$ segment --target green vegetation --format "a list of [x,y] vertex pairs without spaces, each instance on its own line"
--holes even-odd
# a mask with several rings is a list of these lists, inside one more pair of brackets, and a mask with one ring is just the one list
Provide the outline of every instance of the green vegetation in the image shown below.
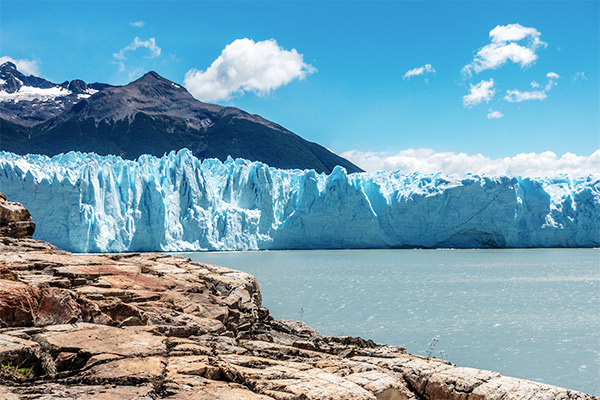
[[11,361],[0,364],[0,379],[4,379],[21,382],[31,380],[35,377],[33,367],[23,367],[22,364],[18,365],[13,365]]

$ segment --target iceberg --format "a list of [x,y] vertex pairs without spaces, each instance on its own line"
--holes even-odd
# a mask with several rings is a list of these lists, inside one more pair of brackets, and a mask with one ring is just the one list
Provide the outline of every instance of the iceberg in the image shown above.
[[119,157],[72,152],[51,157],[0,152],[0,191],[28,208],[37,224],[35,238],[50,242],[63,249],[75,252],[103,252],[361,248],[457,248],[600,247],[600,176],[539,178],[465,175],[461,177],[438,174],[387,172],[347,174],[343,167],[337,167],[328,175],[308,170],[287,170],[272,168],[262,163],[230,158],[224,162],[214,159],[200,160],[184,149],[159,158],[145,155],[133,162]]

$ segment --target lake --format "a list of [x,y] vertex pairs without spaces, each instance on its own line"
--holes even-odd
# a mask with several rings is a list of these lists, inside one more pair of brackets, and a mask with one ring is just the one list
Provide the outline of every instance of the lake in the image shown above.
[[264,304],[276,319],[301,319],[324,334],[360,336],[378,342],[405,346],[409,352],[446,359],[458,365],[498,371],[505,375],[524,378],[600,395],[600,249],[487,249],[483,250],[351,250],[177,253],[198,261],[220,265],[249,272],[258,279]]

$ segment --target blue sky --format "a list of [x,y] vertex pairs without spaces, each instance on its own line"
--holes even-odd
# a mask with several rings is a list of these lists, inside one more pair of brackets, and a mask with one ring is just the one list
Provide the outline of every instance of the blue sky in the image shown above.
[[[226,47],[239,39],[250,38],[254,44],[273,39],[284,56],[295,48],[302,67],[283,83],[271,82],[272,72],[263,84],[273,90],[239,90],[212,102],[235,106],[275,121],[305,138],[340,153],[352,151],[391,155],[410,149],[432,149],[436,152],[478,154],[495,159],[523,153],[552,151],[559,156],[569,152],[585,157],[600,148],[600,88],[598,78],[600,67],[599,1],[463,2],[342,2],[179,2],[175,1],[97,2],[37,2],[1,0],[1,56],[33,61],[41,75],[57,83],[76,78],[122,85],[151,69],[180,84],[191,69],[204,74]],[[526,34],[523,40],[503,41],[502,45],[513,43],[533,52],[535,60],[510,61],[470,75],[463,68],[473,62],[479,50],[492,43],[491,30],[518,23]],[[477,96],[470,103],[463,97],[470,93],[471,86],[493,80],[493,86]],[[535,98],[518,102],[505,100],[511,89]],[[433,71],[403,79],[407,71],[430,64]],[[547,78],[552,71],[559,77]]]

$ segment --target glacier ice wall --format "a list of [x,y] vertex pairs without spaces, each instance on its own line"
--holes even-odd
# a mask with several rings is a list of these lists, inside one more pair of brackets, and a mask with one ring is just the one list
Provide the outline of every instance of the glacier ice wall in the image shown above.
[[343,248],[451,247],[460,248],[497,247],[600,247],[600,177],[533,179],[516,177],[446,176],[441,174],[365,173],[347,175],[339,166],[328,176],[308,170],[281,170],[240,159],[223,162],[212,159],[199,161],[187,149],[158,158],[144,155],[134,162],[112,156],[104,157],[93,154],[70,153],[53,157],[33,155],[20,156],[0,151],[0,189],[9,199],[23,203],[30,211],[37,226],[35,237],[52,243],[63,249],[78,252],[97,252]]

